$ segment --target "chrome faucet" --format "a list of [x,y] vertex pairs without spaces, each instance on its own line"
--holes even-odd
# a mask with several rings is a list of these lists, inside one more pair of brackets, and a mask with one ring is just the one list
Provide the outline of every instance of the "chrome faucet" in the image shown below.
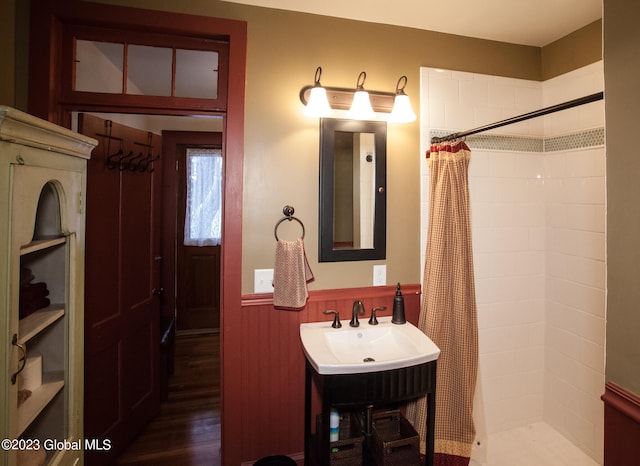
[[358,314],[363,314],[365,313],[365,309],[363,304],[360,300],[356,300],[353,304],[352,311],[352,318],[349,325],[352,327],[358,327],[359,325]]

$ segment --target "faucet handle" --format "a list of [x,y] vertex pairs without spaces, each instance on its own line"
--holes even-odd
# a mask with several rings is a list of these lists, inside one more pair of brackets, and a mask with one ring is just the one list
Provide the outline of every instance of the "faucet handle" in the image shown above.
[[378,321],[376,317],[376,312],[380,310],[382,311],[386,310],[386,306],[380,306],[378,307],[374,307],[371,312],[371,316],[368,322],[370,326],[371,325],[378,325]]
[[334,320],[332,324],[332,328],[340,328],[343,326],[342,325],[339,318],[339,312],[335,310],[324,310],[323,313],[324,315],[334,314]]

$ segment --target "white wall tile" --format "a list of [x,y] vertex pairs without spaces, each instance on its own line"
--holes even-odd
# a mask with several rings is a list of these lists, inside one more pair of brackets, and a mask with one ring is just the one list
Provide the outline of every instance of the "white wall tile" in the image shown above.
[[490,154],[487,152],[478,151],[474,151],[473,156],[470,161],[469,168],[469,177],[472,178],[480,177],[484,177],[488,176]]
[[536,251],[546,251],[546,235],[545,237],[546,232],[544,228],[529,228],[529,249]]
[[453,80],[444,75],[431,75],[429,78],[429,86],[428,84],[429,93],[428,98],[430,102],[434,102],[459,103],[459,88],[457,80]]
[[565,153],[560,152],[558,153],[545,154],[544,159],[544,173],[547,178],[559,178],[567,176],[567,162]]
[[513,154],[496,152],[490,155],[489,162],[489,174],[491,177],[508,178],[515,177],[516,171],[516,158]]
[[445,127],[456,130],[462,130],[474,127],[475,125],[475,120],[474,105],[466,104],[455,102],[445,104]]
[[567,279],[586,286],[600,288],[604,289],[605,283],[605,261],[589,259],[584,257],[567,255],[566,259],[567,267]]
[[488,107],[488,82],[481,80],[462,80],[459,82],[460,100],[460,104],[476,107]]
[[502,109],[494,107],[488,106],[484,106],[480,107],[475,107],[474,111],[475,113],[475,122],[474,127],[478,127],[487,125],[503,119]]
[[567,165],[569,170],[566,176],[573,177],[604,177],[605,173],[605,159],[604,148],[592,148],[578,151],[567,152],[566,157]]
[[516,106],[516,99],[515,95],[516,91],[515,85],[509,83],[508,85],[505,78],[500,80],[491,80],[488,85],[488,106],[492,108],[505,109],[513,110]]
[[445,109],[445,104],[443,101],[435,100],[430,100],[428,105],[429,119],[431,128],[446,128]]
[[518,155],[515,159],[516,167],[515,174],[517,177],[529,179],[541,179],[544,174],[544,156],[536,153],[532,154],[523,153]]
[[561,206],[564,214],[565,225],[556,225],[560,227],[571,225],[575,229],[600,233],[604,233],[605,229],[605,208],[604,204],[573,204]]
[[519,114],[523,114],[540,109],[542,106],[542,97],[541,88],[537,86],[530,87],[526,86],[522,86],[515,89],[515,108]]

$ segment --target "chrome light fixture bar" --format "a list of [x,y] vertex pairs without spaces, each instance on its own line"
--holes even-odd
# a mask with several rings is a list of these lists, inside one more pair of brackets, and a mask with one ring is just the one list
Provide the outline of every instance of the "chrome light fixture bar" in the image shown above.
[[[324,117],[331,115],[327,108],[335,110],[349,110],[349,118],[360,119],[371,119],[375,116],[369,109],[378,113],[390,113],[389,122],[410,122],[416,119],[415,113],[413,112],[409,98],[404,91],[407,81],[406,76],[402,76],[398,81],[395,92],[389,92],[363,89],[366,78],[366,73],[361,71],[356,83],[356,88],[349,88],[322,86],[320,80],[323,68],[317,67],[313,85],[304,86],[300,91],[299,98],[305,106],[305,116]],[[356,111],[362,107],[366,108],[365,113]]]

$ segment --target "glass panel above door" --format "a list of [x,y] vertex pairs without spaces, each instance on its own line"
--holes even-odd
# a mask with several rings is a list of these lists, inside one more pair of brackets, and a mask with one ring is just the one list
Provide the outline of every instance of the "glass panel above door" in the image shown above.
[[[213,51],[192,50],[153,46],[91,41],[77,39],[76,44],[75,73],[76,77],[74,90],[79,91],[150,96],[167,96],[209,99],[218,99],[219,69],[219,52]],[[126,91],[123,90],[123,63],[127,63]],[[176,87],[172,95],[172,85]]]
[[218,95],[218,52],[193,50],[176,49],[175,97],[186,97],[216,99]]
[[122,106],[143,108],[146,110],[171,108],[200,113],[225,111],[227,104],[228,63],[229,43],[222,40],[149,33],[134,31],[128,34],[118,29],[74,25],[66,27],[63,33],[63,67],[61,71],[62,99],[68,104],[84,106],[90,103],[111,109]]
[[75,50],[75,83],[74,90],[78,91],[122,94],[124,52],[124,44],[118,43],[83,40],[77,40]]
[[126,93],[134,95],[171,96],[171,90],[173,52],[172,48],[137,45],[129,45],[127,53],[127,86]]

